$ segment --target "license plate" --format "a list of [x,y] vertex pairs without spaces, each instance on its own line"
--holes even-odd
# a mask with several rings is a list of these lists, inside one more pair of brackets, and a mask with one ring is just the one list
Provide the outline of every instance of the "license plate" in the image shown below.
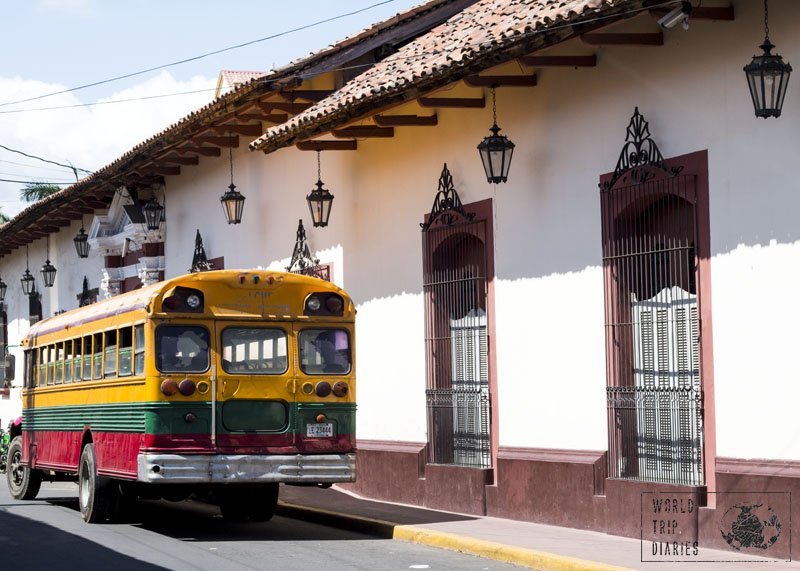
[[333,437],[333,423],[316,423],[312,424],[306,424],[306,437],[310,438],[314,438]]

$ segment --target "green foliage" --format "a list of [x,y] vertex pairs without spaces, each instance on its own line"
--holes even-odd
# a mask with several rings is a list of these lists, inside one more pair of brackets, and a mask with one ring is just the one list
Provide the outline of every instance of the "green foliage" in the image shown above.
[[59,191],[60,187],[57,185],[47,183],[36,182],[32,183],[29,183],[20,190],[20,198],[27,202],[36,202]]

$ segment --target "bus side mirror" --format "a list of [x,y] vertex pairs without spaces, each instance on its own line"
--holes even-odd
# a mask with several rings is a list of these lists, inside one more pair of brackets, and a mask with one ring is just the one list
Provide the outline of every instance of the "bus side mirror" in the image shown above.
[[8,384],[15,379],[15,356],[12,354],[7,354],[4,360],[4,381]]

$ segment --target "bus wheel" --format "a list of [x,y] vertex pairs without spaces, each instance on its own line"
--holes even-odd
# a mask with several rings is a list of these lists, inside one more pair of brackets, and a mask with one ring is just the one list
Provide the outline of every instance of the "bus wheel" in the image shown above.
[[102,477],[97,475],[95,454],[92,444],[87,444],[84,448],[81,457],[79,469],[79,504],[82,517],[88,523],[97,523],[106,519],[110,497],[111,482],[109,478]]
[[29,468],[22,465],[22,438],[18,436],[11,441],[8,451],[7,479],[10,492],[13,498],[20,500],[31,500],[35,498],[41,486],[42,475],[41,471]]
[[225,490],[220,496],[220,507],[223,518],[229,521],[240,522],[246,521],[257,522],[269,521],[275,513],[277,504],[279,485],[276,483],[257,488],[249,488]]

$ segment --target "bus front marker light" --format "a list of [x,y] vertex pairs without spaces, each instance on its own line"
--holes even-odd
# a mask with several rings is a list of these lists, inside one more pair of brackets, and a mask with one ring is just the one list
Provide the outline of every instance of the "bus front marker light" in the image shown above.
[[302,389],[303,393],[307,394],[311,394],[313,392],[314,388],[312,384],[308,382],[307,382],[302,385]]
[[347,395],[349,388],[346,382],[340,381],[334,384],[332,390],[335,396],[339,397],[343,397]]
[[190,424],[194,422],[197,418],[197,417],[194,413],[190,412],[186,414],[184,418],[185,422]]
[[343,300],[338,296],[330,296],[326,301],[326,306],[329,312],[336,314],[342,312],[343,308]]
[[197,385],[197,391],[202,394],[206,394],[208,391],[210,387],[209,383],[205,381],[200,381]]
[[182,308],[183,304],[183,300],[180,296],[176,295],[172,295],[164,299],[163,304],[166,309],[174,311]]
[[319,310],[321,306],[321,302],[319,298],[315,296],[308,297],[306,304],[309,311],[315,312]]
[[168,396],[172,396],[176,394],[179,390],[178,383],[173,379],[165,379],[161,384],[161,391],[164,395]]
[[317,423],[322,423],[326,421],[327,420],[327,416],[325,414],[321,413],[317,415],[315,420],[316,420]]
[[331,385],[326,381],[321,381],[316,384],[315,390],[318,397],[327,397],[331,392]]
[[196,386],[193,380],[187,378],[181,381],[178,386],[178,389],[182,395],[186,396],[190,396],[194,394],[196,389]]
[[190,294],[186,299],[186,304],[189,308],[193,309],[197,309],[201,306],[201,301],[199,296],[195,294]]

